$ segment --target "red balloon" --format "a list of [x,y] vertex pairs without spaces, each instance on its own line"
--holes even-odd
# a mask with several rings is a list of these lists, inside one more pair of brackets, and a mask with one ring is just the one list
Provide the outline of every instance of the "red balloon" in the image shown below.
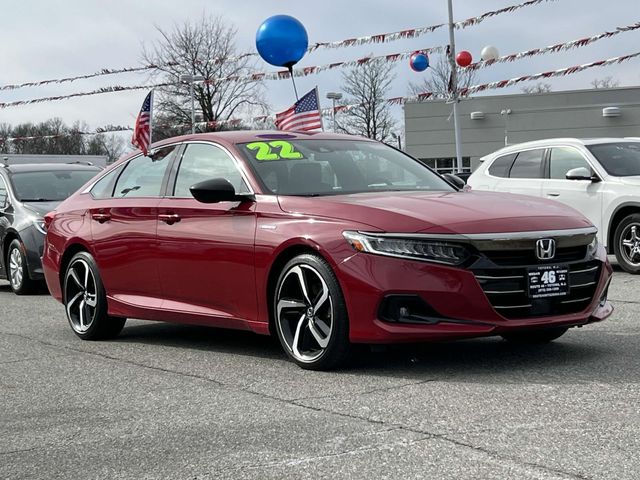
[[456,62],[459,66],[464,67],[465,67],[469,66],[472,62],[472,56],[470,52],[466,51],[460,51],[456,56]]

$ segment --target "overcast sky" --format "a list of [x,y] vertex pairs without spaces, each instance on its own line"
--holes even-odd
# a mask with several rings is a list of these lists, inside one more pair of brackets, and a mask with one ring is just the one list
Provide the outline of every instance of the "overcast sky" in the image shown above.
[[[331,41],[447,22],[447,0],[404,0],[398,1],[366,0],[309,2],[298,0],[179,0],[33,0],[2,2],[2,27],[0,31],[0,85],[92,73],[103,68],[116,68],[141,64],[140,52],[143,44],[151,44],[159,38],[155,26],[169,30],[174,23],[197,19],[203,14],[221,15],[238,28],[237,46],[240,51],[255,51],[255,32],[262,21],[271,15],[284,13],[295,16],[306,26],[310,42]],[[457,32],[456,41],[458,50],[470,50],[476,60],[486,44],[496,45],[502,55],[588,36],[640,21],[640,11],[637,0],[557,0],[485,20],[482,24]],[[40,122],[58,116],[70,124],[77,120],[87,122],[92,129],[108,124],[132,125],[146,91],[113,93],[0,110],[0,123]],[[476,84],[575,65],[640,51],[640,31],[634,31],[582,48],[494,66],[480,71]],[[448,43],[447,30],[442,29],[416,39],[313,52],[305,57],[298,66],[316,65],[359,58],[372,53],[376,55],[408,51]],[[149,80],[145,73],[107,76],[65,84],[0,92],[1,102],[93,90],[102,86],[143,84]],[[589,88],[592,79],[612,76],[623,86],[640,85],[640,58],[621,65],[594,69],[567,77],[547,80],[557,90]],[[459,20],[517,3],[524,0],[454,0],[454,17]],[[306,91],[318,85],[326,107],[331,106],[324,96],[327,91],[340,90],[340,72],[328,72],[297,79],[299,92]],[[292,104],[293,96],[289,81],[267,82],[267,99],[275,112]],[[389,96],[408,95],[408,83],[429,75],[429,71],[418,74],[411,71],[407,62],[399,62],[395,68],[397,79]],[[519,93],[521,86],[492,92],[496,94]],[[273,67],[259,61],[258,68],[273,72]],[[393,107],[397,116],[401,116],[401,107]]]

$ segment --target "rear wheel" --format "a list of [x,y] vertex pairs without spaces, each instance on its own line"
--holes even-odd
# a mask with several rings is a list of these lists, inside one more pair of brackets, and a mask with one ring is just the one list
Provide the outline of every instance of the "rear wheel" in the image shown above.
[[8,278],[13,292],[18,295],[25,295],[33,293],[38,288],[38,283],[30,278],[28,270],[25,247],[19,240],[15,239],[11,243],[7,252],[6,262],[7,268]]
[[541,344],[550,342],[558,338],[567,332],[568,328],[562,327],[560,328],[553,328],[520,332],[516,332],[502,335],[502,338],[511,343],[520,344]]
[[350,350],[348,316],[343,294],[331,267],[320,257],[308,253],[296,257],[286,264],[278,280],[273,305],[277,335],[285,351],[294,362],[305,369],[326,370],[337,367],[346,361]]
[[614,234],[614,250],[618,263],[622,269],[630,273],[635,274],[640,273],[640,214],[631,214],[624,218],[617,227]]
[[126,319],[107,315],[106,293],[100,278],[97,266],[92,256],[85,252],[80,252],[73,256],[67,267],[65,274],[63,299],[69,324],[76,335],[85,340],[96,340],[110,338],[117,336],[124,326]]

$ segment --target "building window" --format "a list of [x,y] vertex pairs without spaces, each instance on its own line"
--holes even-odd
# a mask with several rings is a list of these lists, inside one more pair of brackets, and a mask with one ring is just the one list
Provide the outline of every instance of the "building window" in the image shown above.
[[[454,167],[456,161],[456,157],[450,157],[448,158],[426,158],[420,159],[423,163],[430,167],[440,174],[449,173],[453,173]],[[462,157],[462,172],[471,172],[471,162],[470,157]]]

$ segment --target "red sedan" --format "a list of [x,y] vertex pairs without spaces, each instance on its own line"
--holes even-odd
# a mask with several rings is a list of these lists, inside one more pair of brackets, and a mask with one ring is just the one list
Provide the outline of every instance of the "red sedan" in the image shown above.
[[48,231],[42,264],[52,295],[64,304],[70,325],[79,337],[89,340],[115,336],[122,330],[126,317],[251,330],[261,334],[275,333],[289,357],[304,368],[326,369],[338,366],[347,358],[352,344],[427,341],[498,335],[510,341],[539,342],[554,340],[571,327],[605,319],[613,311],[606,295],[612,271],[603,248],[597,244],[596,230],[580,213],[558,203],[530,197],[461,190],[414,159],[386,145],[360,137],[263,131],[212,133],[175,138],[154,144],[148,157],[137,152],[119,161],[45,217]]

